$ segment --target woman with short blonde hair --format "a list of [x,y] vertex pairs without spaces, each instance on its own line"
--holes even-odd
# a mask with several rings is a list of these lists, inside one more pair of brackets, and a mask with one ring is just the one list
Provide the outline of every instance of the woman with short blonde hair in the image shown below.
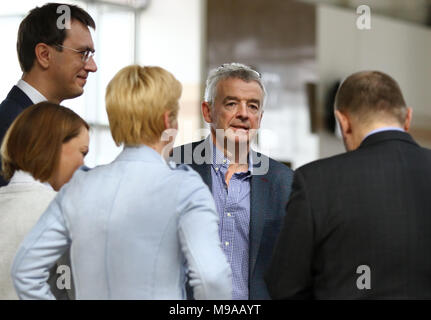
[[112,136],[117,145],[126,145],[135,146],[143,144],[150,145],[157,143],[166,127],[164,121],[164,113],[168,112],[169,121],[176,123],[179,106],[178,101],[181,95],[182,87],[179,81],[175,79],[173,75],[158,67],[142,67],[138,65],[134,65],[123,69],[114,77],[108,85],[106,93],[106,107]]

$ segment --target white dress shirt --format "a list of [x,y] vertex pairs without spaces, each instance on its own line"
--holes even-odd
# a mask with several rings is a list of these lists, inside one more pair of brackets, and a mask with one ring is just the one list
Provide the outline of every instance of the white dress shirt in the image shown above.
[[38,104],[36,103],[47,101],[47,98],[43,96],[40,92],[25,81],[21,79],[20,79],[16,85],[19,88],[28,96],[33,103],[34,104]]

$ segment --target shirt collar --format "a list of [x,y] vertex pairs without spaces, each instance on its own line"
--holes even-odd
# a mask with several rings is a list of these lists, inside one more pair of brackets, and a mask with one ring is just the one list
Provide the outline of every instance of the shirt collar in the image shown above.
[[[225,153],[220,150],[219,150],[213,142],[212,136],[211,134],[205,139],[209,142],[212,147],[212,166],[215,168],[213,169],[223,167],[228,168],[230,163],[230,160],[223,154]],[[248,154],[248,171],[251,175],[253,171],[253,163],[251,153],[250,151]]]
[[382,127],[371,131],[364,137],[362,141],[366,139],[369,136],[373,134],[385,131],[399,131],[404,132],[403,128],[395,127],[387,126],[389,127]]
[[22,90],[30,99],[33,103],[34,104],[36,104],[40,102],[47,101],[48,99],[42,95],[39,91],[26,82],[24,80],[20,79],[17,84],[16,86]]
[[165,164],[167,164],[166,160],[156,151],[150,147],[145,145],[141,145],[139,146],[125,146],[123,150],[117,157],[118,160],[127,161],[134,161],[155,162],[159,162]]

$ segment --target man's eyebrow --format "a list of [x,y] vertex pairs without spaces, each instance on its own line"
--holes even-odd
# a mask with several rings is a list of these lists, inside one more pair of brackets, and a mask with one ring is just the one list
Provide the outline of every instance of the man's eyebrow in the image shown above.
[[237,97],[233,96],[226,96],[223,100],[223,102],[227,102],[229,100],[233,100],[237,101],[241,100]]
[[88,46],[83,46],[79,48],[76,50],[85,51],[89,51],[93,53],[95,52],[95,49]]
[[258,99],[250,99],[246,101],[250,103],[255,103],[259,105],[260,105],[261,101]]
[[[227,96],[223,99],[223,103],[225,103],[230,100],[236,101],[240,101],[240,98],[233,96]],[[247,103],[255,103],[259,105],[260,107],[261,101],[258,99],[257,99],[251,98],[253,99],[249,99],[248,98]]]

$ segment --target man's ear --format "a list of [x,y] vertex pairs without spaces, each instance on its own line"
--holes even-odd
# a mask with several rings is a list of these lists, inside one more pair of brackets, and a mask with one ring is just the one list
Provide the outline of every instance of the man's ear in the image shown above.
[[338,110],[334,110],[334,114],[340,126],[341,131],[344,137],[345,136],[351,134],[352,130],[351,122],[348,116],[342,112]]
[[407,109],[407,113],[406,118],[404,124],[404,129],[407,133],[409,130],[412,118],[412,108],[408,107]]
[[204,119],[207,123],[212,123],[211,108],[211,107],[208,102],[203,101],[201,105],[202,114]]
[[36,62],[42,67],[40,68],[46,69],[49,67],[50,61],[52,57],[51,48],[47,45],[44,43],[38,43],[35,48],[35,54]]
[[178,129],[178,124],[176,119],[172,119],[171,114],[173,112],[169,111],[165,111],[163,115],[163,117],[165,129]]

